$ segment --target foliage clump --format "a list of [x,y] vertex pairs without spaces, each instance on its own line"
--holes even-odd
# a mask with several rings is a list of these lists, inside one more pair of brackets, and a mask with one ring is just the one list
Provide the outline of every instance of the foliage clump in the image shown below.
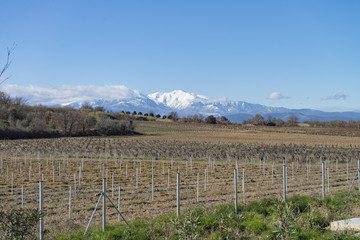
[[75,109],[70,107],[56,107],[34,106],[26,105],[26,102],[20,98],[12,98],[4,92],[0,92],[0,138],[5,139],[34,138],[44,138],[66,136],[86,136],[109,135],[129,135],[134,134],[134,126],[132,122],[133,116],[124,114],[105,112],[104,108],[100,106],[94,108],[86,102],[83,107],[79,109]]
[[108,118],[103,118],[97,122],[96,127],[97,132],[101,135],[109,136],[116,135],[130,135],[132,134],[134,130],[134,126],[132,121],[129,122],[129,124]]
[[[311,197],[296,195],[284,201],[274,198],[269,198],[243,205],[238,205],[238,213],[234,213],[234,205],[222,205],[214,207],[189,210],[182,213],[179,218],[172,214],[164,216],[151,220],[137,220],[130,223],[130,228],[123,224],[110,225],[107,232],[102,233],[100,228],[96,230],[91,230],[87,238],[90,239],[274,239],[343,239],[347,240],[358,239],[358,237],[353,236],[351,232],[343,233],[333,233],[328,230],[329,223],[334,218],[338,218],[343,213],[338,209],[350,209],[359,203],[359,193],[345,194],[340,193],[329,197],[324,201]],[[82,239],[80,234],[73,233],[67,237],[62,237],[59,239]],[[341,207],[333,208],[338,205],[346,205]]]
[[6,212],[0,210],[0,239],[9,240],[15,240],[36,239],[36,228],[40,218],[40,212],[36,209],[26,209],[20,208],[22,209],[13,209]]

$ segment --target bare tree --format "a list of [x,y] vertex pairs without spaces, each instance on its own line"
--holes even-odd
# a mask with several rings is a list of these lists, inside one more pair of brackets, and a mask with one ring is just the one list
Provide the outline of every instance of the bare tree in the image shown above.
[[7,55],[6,62],[4,66],[0,72],[0,85],[10,78],[12,76],[7,77],[3,79],[2,79],[4,74],[11,64],[12,60],[10,57],[13,51],[15,50],[16,46],[14,43],[13,45],[10,49],[8,46],[7,51]]
[[220,122],[223,123],[230,123],[230,122],[227,117],[223,116],[220,117]]
[[294,115],[290,115],[287,119],[286,123],[288,123],[286,124],[290,126],[294,126],[296,125],[298,121],[298,117]]
[[182,118],[183,121],[186,122],[196,122],[200,123],[204,121],[204,116],[201,114],[196,114],[192,115],[188,115]]
[[259,114],[256,114],[251,121],[252,124],[255,125],[264,125],[265,123],[264,117]]
[[58,108],[57,110],[54,118],[57,120],[58,124],[62,129],[64,135],[71,136],[72,133],[78,123],[80,118],[79,116],[79,112],[78,112],[74,109],[69,107],[65,107],[63,108]]
[[12,103],[12,98],[7,94],[3,92],[0,92],[0,105],[8,105]]
[[90,131],[90,129],[96,125],[96,120],[95,116],[90,115],[88,112],[85,112],[83,111],[79,113],[78,118],[79,127],[81,128],[82,134],[85,134]]
[[177,121],[179,118],[178,114],[176,113],[178,112],[170,112],[168,116],[166,117],[169,119],[174,120],[172,121]]
[[273,121],[274,122],[276,126],[280,127],[284,125],[284,121],[282,119],[278,118],[274,118]]
[[81,109],[94,110],[92,106],[89,102],[85,102],[81,105]]

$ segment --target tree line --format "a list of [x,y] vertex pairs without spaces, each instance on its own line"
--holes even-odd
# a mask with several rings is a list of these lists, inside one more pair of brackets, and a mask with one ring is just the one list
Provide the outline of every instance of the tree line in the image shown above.
[[[225,116],[217,117],[213,115],[205,116],[201,114],[194,114],[181,117],[175,111],[168,114],[156,114],[152,111],[145,113],[134,111],[123,111],[115,113],[108,111],[102,106],[98,106],[94,107],[87,103],[83,104],[80,109],[76,109],[69,107],[62,107],[30,106],[21,98],[13,98],[3,92],[0,92],[0,138],[5,139],[28,138],[45,138],[50,137],[75,136],[127,135],[136,134],[135,130],[134,121],[146,121],[160,119],[167,119],[173,121],[214,124],[236,124],[230,122]],[[251,124],[257,126],[267,126],[288,127],[298,126],[298,118],[294,115],[289,116],[284,122],[281,118],[276,118],[269,115],[265,117],[257,113],[253,118],[243,121],[242,124]],[[309,127],[325,127],[348,128],[360,128],[360,121],[345,121],[341,120],[325,121],[315,121],[306,121]]]
[[[223,124],[230,123],[230,121],[224,116],[219,117],[215,117],[214,115],[205,116],[201,114],[191,114],[181,117],[179,116],[177,112],[173,111],[167,114],[156,114],[152,111],[147,112],[149,113],[145,113],[134,111],[133,112],[127,111],[121,111],[119,116],[123,119],[131,120],[146,121],[158,119],[166,119],[174,121],[191,122],[198,123],[219,124]],[[95,109],[93,108],[85,107],[89,109]],[[104,107],[101,111],[105,111]],[[84,108],[84,106],[81,107]],[[86,106],[88,105],[87,103]]]
[[132,121],[127,121],[123,119],[116,114],[102,111],[104,109],[95,109],[91,110],[84,108],[80,109],[76,109],[68,107],[56,107],[34,106],[26,105],[25,101],[21,98],[12,98],[4,92],[0,92],[0,139],[32,138],[70,136],[86,136],[109,135],[127,135],[134,134],[134,125]]
[[114,113],[101,106],[92,107],[89,103],[84,103],[79,110],[71,107],[48,107],[40,105],[34,106],[27,105],[25,100],[21,98],[13,98],[4,92],[0,92],[0,139],[37,138],[42,138],[68,136],[88,136],[111,135],[128,135],[135,134],[134,127],[134,121],[146,121],[158,119],[167,119],[175,121],[193,122],[215,124],[229,122],[226,117],[215,117],[212,115],[206,117],[200,114],[189,115],[181,118],[175,111],[165,115],[156,114],[152,111],[145,113],[134,111],[123,111]]
[[286,121],[281,120],[283,119],[273,117],[270,115],[266,116],[266,118],[264,117],[260,114],[256,114],[253,118],[246,120],[243,121],[242,124],[251,124],[257,126],[276,126],[280,127],[285,126],[296,126],[298,122],[298,118],[294,115],[289,116]]
[[311,121],[305,121],[305,123],[309,124],[310,127],[321,127],[326,128],[324,127],[331,128],[355,128],[360,129],[360,120],[356,121],[351,120],[347,121],[342,120],[338,120],[322,121],[315,120]]
[[[289,127],[298,126],[299,123],[298,118],[298,117],[294,115],[290,115],[284,122],[282,119],[273,117],[270,115],[266,116],[266,118],[259,114],[256,114],[253,118],[246,120],[243,121],[242,124],[251,124],[257,126],[266,126]],[[356,128],[360,129],[360,120],[356,121],[352,120],[347,121],[343,120],[331,120],[327,121],[311,120],[310,120],[302,122],[308,125],[310,127],[319,128],[317,127],[324,128]]]

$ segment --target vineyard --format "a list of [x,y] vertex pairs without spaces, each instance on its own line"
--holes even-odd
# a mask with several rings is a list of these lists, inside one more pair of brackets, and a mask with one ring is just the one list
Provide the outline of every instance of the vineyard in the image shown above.
[[[234,168],[237,169],[239,203],[248,202],[266,197],[283,197],[283,163],[287,165],[287,194],[290,196],[295,194],[321,196],[322,184],[321,162],[325,161],[327,170],[326,194],[342,190],[348,190],[357,168],[357,160],[360,156],[358,148],[353,146],[314,145],[298,144],[268,144],[238,143],[231,141],[210,141],[184,140],[184,135],[178,140],[174,137],[149,135],[129,137],[94,137],[4,141],[0,142],[1,160],[0,164],[1,170],[0,185],[1,207],[7,209],[24,207],[37,208],[39,204],[39,181],[44,180],[44,228],[49,231],[82,227],[86,227],[102,189],[102,179],[106,178],[107,194],[116,205],[120,198],[120,210],[127,220],[151,218],[176,211],[176,173],[180,172],[180,196],[181,212],[186,209],[234,202]],[[118,221],[119,215],[109,204],[107,214],[108,222]],[[101,224],[101,211],[97,211],[93,225]]]

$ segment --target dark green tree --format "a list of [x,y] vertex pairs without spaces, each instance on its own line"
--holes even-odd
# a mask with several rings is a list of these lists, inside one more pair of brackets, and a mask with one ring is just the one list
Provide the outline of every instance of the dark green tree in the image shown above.
[[211,124],[216,124],[217,123],[216,119],[213,115],[209,115],[205,120],[206,123]]
[[172,121],[177,121],[179,118],[178,114],[176,113],[178,112],[170,112],[170,114],[166,117],[169,119],[174,120]]

